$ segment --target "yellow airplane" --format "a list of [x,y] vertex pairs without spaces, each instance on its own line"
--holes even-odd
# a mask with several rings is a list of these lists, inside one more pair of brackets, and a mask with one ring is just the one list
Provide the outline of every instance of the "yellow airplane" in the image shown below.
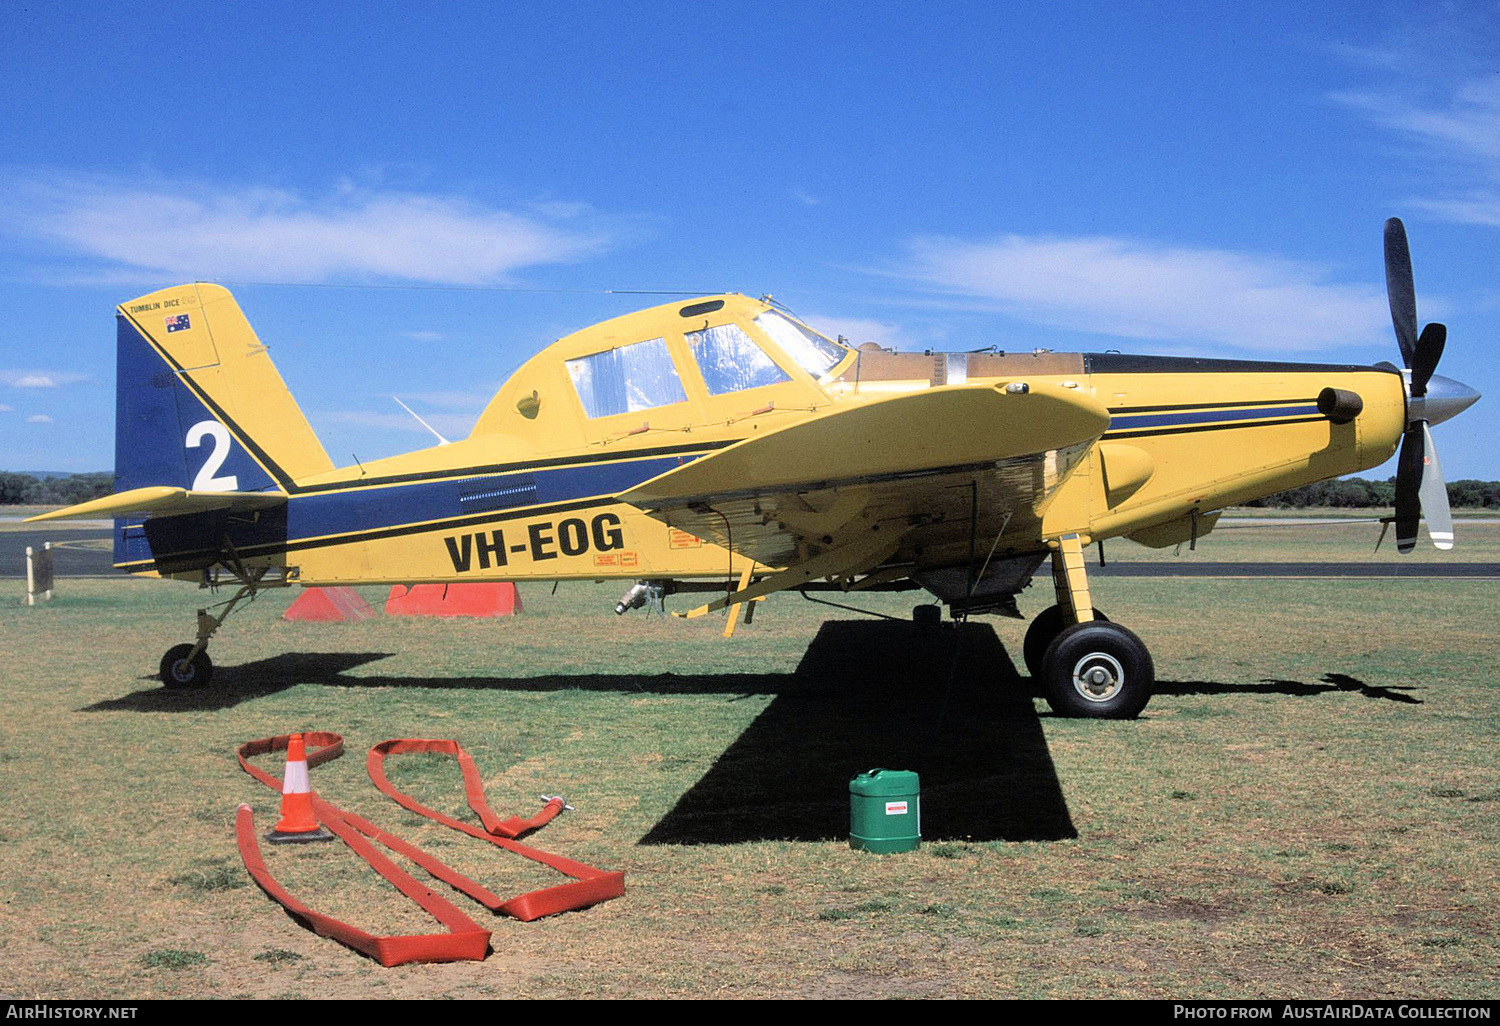
[[208,683],[208,641],[239,602],[271,586],[622,578],[633,582],[617,613],[674,590],[726,592],[687,616],[729,608],[729,634],[743,604],[786,589],[927,589],[956,614],[1016,611],[1015,597],[1048,559],[1058,602],[1033,620],[1022,647],[1026,665],[1060,715],[1133,718],[1152,695],[1154,664],[1139,637],[1093,609],[1082,549],[1118,535],[1160,548],[1211,532],[1222,507],[1383,463],[1401,445],[1394,521],[1402,553],[1415,546],[1420,510],[1439,549],[1453,545],[1446,493],[1428,426],[1456,415],[1480,397],[1465,385],[1434,375],[1447,329],[1431,323],[1418,334],[1406,231],[1395,218],[1386,224],[1387,289],[1404,368],[1048,352],[901,353],[829,340],[768,300],[728,294],[671,303],[601,323],[559,339],[525,363],[497,392],[467,439],[349,468],[333,465],[229,291],[207,283],[157,291],[118,307],[117,494],[31,519],[115,517],[114,565],[133,574],[239,584],[233,599],[198,614],[197,641],[167,651],[160,672],[168,688]]

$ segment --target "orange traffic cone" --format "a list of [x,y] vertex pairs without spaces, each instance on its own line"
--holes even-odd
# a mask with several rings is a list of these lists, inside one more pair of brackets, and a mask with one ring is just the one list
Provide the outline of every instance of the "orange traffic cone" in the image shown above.
[[294,733],[289,737],[282,793],[281,818],[273,831],[265,835],[268,841],[274,843],[299,843],[334,840],[334,835],[320,826],[313,809],[304,739],[302,733]]

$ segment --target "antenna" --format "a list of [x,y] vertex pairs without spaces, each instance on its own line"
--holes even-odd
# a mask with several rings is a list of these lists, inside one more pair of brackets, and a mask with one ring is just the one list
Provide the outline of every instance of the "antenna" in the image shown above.
[[449,440],[445,438],[403,402],[399,398],[392,396],[393,400],[412,416],[425,428],[435,436],[438,440],[440,445],[446,445],[451,444]]

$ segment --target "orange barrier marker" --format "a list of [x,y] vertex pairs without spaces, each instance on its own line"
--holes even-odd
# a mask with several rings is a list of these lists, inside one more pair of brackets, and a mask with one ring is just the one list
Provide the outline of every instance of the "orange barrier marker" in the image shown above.
[[500,617],[522,613],[522,603],[515,584],[508,582],[474,582],[470,583],[416,585],[409,588],[399,585],[393,586],[385,606],[385,614],[390,615],[456,617]]
[[302,593],[283,614],[283,619],[289,621],[330,622],[359,621],[376,615],[376,611],[355,589],[346,586],[332,587],[311,587],[304,589]]
[[334,835],[321,827],[313,808],[304,738],[301,733],[294,733],[289,738],[282,791],[281,819],[265,837],[271,843],[298,843],[335,840]]

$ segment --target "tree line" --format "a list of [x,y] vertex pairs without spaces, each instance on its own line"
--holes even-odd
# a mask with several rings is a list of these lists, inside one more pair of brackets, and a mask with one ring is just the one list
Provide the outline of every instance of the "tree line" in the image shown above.
[[77,474],[59,477],[41,478],[29,474],[0,471],[0,505],[70,505],[109,495],[113,490],[113,474],[106,472]]
[[[1322,481],[1281,492],[1244,504],[1251,507],[1282,508],[1392,508],[1395,500],[1395,478],[1373,481],[1355,477]],[[1466,479],[1446,482],[1450,505],[1455,508],[1500,508],[1500,482]]]
[[[1247,503],[1251,507],[1280,508],[1391,508],[1394,503],[1395,478],[1373,481],[1355,477],[1323,481],[1282,492]],[[21,473],[0,472],[0,505],[69,505],[108,495],[113,491],[113,475],[106,472],[78,474],[61,477],[43,478]],[[1455,508],[1500,508],[1500,481],[1465,480],[1447,482],[1450,504]]]

